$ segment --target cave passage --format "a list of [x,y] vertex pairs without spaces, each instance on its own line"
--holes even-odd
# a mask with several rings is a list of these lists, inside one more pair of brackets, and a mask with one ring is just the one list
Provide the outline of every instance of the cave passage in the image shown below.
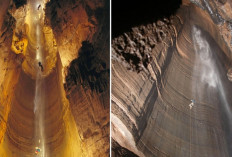
[[[77,156],[83,153],[80,147],[80,140],[74,119],[69,108],[69,104],[64,90],[61,71],[62,71],[62,66],[59,55],[53,45],[47,43],[54,43],[54,39],[47,35],[52,33],[44,23],[45,13],[44,14],[46,0],[28,0],[26,7],[26,18],[25,25],[20,26],[26,30],[26,37],[28,41],[28,45],[26,49],[25,58],[22,64],[22,69],[19,75],[18,83],[16,84],[8,118],[6,131],[3,142],[0,143],[0,157],[7,157],[29,157],[33,156],[38,157],[47,157],[54,156],[58,157],[69,156]],[[56,56],[55,59],[50,56]]]

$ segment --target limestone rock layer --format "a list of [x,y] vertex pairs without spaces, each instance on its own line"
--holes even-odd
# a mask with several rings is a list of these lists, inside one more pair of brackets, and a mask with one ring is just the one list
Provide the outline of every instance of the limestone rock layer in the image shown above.
[[[112,64],[112,137],[121,147],[125,148],[139,156],[176,157],[227,157],[231,156],[231,100],[230,93],[232,85],[227,76],[227,72],[231,66],[231,51],[229,43],[225,39],[226,33],[230,35],[230,31],[222,29],[224,23],[217,22],[216,18],[222,15],[212,11],[212,16],[208,13],[211,8],[203,8],[184,0],[182,5],[178,10],[176,14],[169,18],[149,24],[132,28],[132,30],[112,40],[112,53],[113,57]],[[222,5],[229,6],[229,1],[224,4],[213,5],[213,9],[218,10],[222,9]],[[224,22],[228,20],[223,16],[221,19]],[[214,3],[210,1],[202,1],[202,3]],[[150,60],[145,60],[148,55]],[[117,154],[116,147],[114,154]]]
[[[36,155],[36,149],[41,148],[40,156],[52,157],[101,156],[108,156],[109,152],[109,1],[77,1],[67,0],[52,1],[43,0],[39,1],[31,0],[23,1],[18,1],[0,2],[0,85],[0,157],[30,157]],[[41,51],[41,56],[37,55],[37,51]]]

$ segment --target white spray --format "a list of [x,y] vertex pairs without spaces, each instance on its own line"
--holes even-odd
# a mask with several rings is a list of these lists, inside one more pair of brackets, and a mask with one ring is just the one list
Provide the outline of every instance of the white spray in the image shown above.
[[[226,117],[228,118],[230,130],[232,130],[231,126],[232,118],[231,110],[226,96],[226,92],[223,86],[223,83],[220,76],[220,67],[217,63],[216,54],[215,56],[216,52],[212,49],[207,41],[204,37],[201,30],[194,26],[192,32],[194,49],[195,51],[195,56],[193,74],[193,80],[192,87],[193,99],[194,99],[199,102],[204,103],[205,100],[205,102],[209,102],[213,104],[216,100],[217,98],[214,96],[218,94],[221,102],[220,104],[223,109],[226,113]],[[198,114],[195,111],[194,115]],[[201,104],[195,103],[199,106]],[[201,130],[201,132],[202,132],[206,130]],[[208,116],[206,115],[200,115],[203,116]],[[190,138],[191,140],[191,136],[190,134]],[[191,147],[190,145],[190,149],[191,151]],[[191,157],[191,153],[190,151],[190,155]],[[217,138],[219,137],[214,137]]]
[[[43,34],[42,27],[43,29],[44,11],[43,12],[44,5],[44,1],[42,0],[32,0],[28,1],[28,3],[29,8],[27,9],[29,10],[28,15],[29,19],[28,19],[30,27],[30,35],[32,39],[32,41],[36,41],[33,46],[34,46],[36,55],[35,58],[35,70],[37,71],[36,78],[35,96],[34,100],[34,104],[35,126],[35,131],[34,133],[35,145],[34,147],[35,157],[48,157],[48,153],[46,149],[45,132],[44,123],[45,111],[44,113],[45,103],[45,91],[44,80],[42,76],[42,71],[41,66],[43,63],[43,51],[42,46]],[[41,65],[38,64],[40,63]]]
[[[216,90],[221,94],[221,98],[223,102],[223,107],[225,107],[227,114],[228,118],[232,121],[232,116],[228,101],[227,100],[226,95],[221,78],[220,77],[219,69],[216,64],[212,51],[206,39],[203,38],[201,30],[200,30],[194,26],[193,29],[193,40],[195,52],[195,56],[194,71],[194,75],[200,73],[199,77],[200,79],[195,80],[193,84],[193,89],[194,89],[193,93],[198,96],[199,100],[203,100],[201,95],[205,94],[201,92],[201,87],[199,86],[207,84],[209,93],[211,89]],[[207,99],[211,99],[210,95]]]

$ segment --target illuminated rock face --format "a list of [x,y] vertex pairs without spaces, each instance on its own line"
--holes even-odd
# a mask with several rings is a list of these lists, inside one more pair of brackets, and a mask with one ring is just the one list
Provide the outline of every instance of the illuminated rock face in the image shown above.
[[[77,29],[76,32],[79,39],[75,40],[74,39],[70,40],[70,43],[75,43],[77,47],[81,42],[81,47],[77,49],[78,58],[73,60],[70,64],[66,72],[65,88],[67,97],[70,103],[70,107],[76,123],[82,143],[83,150],[84,155],[89,156],[109,156],[109,99],[110,95],[109,90],[109,33],[109,1],[96,2],[96,7],[94,2],[90,1],[83,1],[83,6],[88,14],[88,21],[92,25],[94,25],[94,31],[92,31],[92,27],[87,26],[85,29]],[[84,23],[77,26],[83,28],[84,27]],[[68,37],[74,32],[69,31]],[[65,57],[66,54],[61,54],[61,57]],[[57,37],[61,39],[62,33]],[[87,39],[84,34],[88,34]],[[61,32],[58,31],[57,34]],[[60,52],[59,45],[58,47]]]
[[[66,68],[72,60],[78,57],[78,51],[82,45],[82,41],[87,40],[91,42],[96,42],[96,40],[99,36],[104,43],[106,39],[100,37],[105,36],[109,41],[109,36],[105,35],[105,33],[109,33],[101,29],[107,29],[109,26],[109,15],[105,13],[110,10],[106,7],[109,7],[109,2],[98,0],[93,1],[89,0],[73,1],[69,0],[69,1],[62,0],[58,1],[52,0],[45,6],[47,7],[46,12],[47,21],[52,27],[57,42],[60,55],[63,66]],[[99,33],[104,31],[104,32],[101,36]]]
[[80,137],[83,142],[83,149],[86,150],[86,156],[100,156],[103,154],[109,154],[109,96],[110,98],[109,91],[109,66],[107,65],[107,61],[105,61],[99,57],[96,49],[95,45],[92,45],[88,42],[83,42],[82,47],[79,52],[79,57],[70,64],[69,70],[67,74],[65,88],[67,96],[70,101],[71,112],[73,113],[78,129],[80,133]]
[[[231,67],[231,53],[230,44],[225,37],[226,35],[230,36],[230,31],[223,28],[227,20],[219,10],[224,7],[230,7],[230,1],[223,3],[216,2],[212,9],[218,11],[209,16],[207,9],[203,10],[197,5],[193,4],[188,1],[183,1],[184,4],[170,20],[170,28],[169,24],[159,27],[158,22],[144,26],[134,27],[132,31],[113,39],[112,52],[113,57],[112,64],[112,138],[122,147],[126,148],[139,156],[161,156],[184,157],[197,156],[201,157],[216,156],[231,157],[231,99],[229,95],[232,86],[227,76]],[[161,29],[164,33],[162,39],[158,42],[159,36],[156,32]],[[213,17],[221,15],[222,23],[215,21]],[[119,148],[113,144],[115,157],[117,156]],[[213,3],[215,2],[205,0],[201,3]],[[145,56],[150,56],[151,60],[144,60]]]
[[[55,156],[59,157],[68,156],[72,157],[81,156],[109,156],[109,2],[103,1],[80,1],[76,2],[70,1],[51,1],[46,4],[44,25],[40,30],[43,35],[42,40],[43,50],[45,58],[43,63],[42,79],[40,83],[43,88],[44,115],[43,120],[44,143],[47,156]],[[36,53],[40,47],[36,48],[36,41],[31,32],[36,31],[32,28],[27,15],[28,3],[33,1],[28,1],[17,4],[15,8],[12,4],[0,5],[1,9],[0,14],[0,57],[0,63],[1,67],[0,72],[0,127],[0,156],[4,157],[19,156],[19,157],[32,156],[35,154],[35,147],[38,154],[38,143],[42,142],[36,133],[41,127],[40,122],[36,122],[37,117],[35,113],[35,100],[38,83],[38,61],[35,61]],[[41,155],[45,149],[40,149]],[[24,47],[19,47],[25,42]],[[57,17],[54,12],[59,13]],[[88,55],[82,53],[92,53]]]

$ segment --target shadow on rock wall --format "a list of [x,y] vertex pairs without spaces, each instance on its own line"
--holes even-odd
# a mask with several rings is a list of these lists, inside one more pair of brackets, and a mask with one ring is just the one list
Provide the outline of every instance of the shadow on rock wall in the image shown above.
[[92,44],[87,41],[83,41],[81,49],[79,51],[79,57],[71,62],[67,77],[66,78],[66,82],[70,82],[70,81],[76,84],[77,85],[82,85],[84,89],[88,88],[90,87],[92,91],[97,91],[95,92],[101,93],[104,91],[108,90],[109,69],[106,68],[106,63],[97,56],[94,50],[94,48]]

